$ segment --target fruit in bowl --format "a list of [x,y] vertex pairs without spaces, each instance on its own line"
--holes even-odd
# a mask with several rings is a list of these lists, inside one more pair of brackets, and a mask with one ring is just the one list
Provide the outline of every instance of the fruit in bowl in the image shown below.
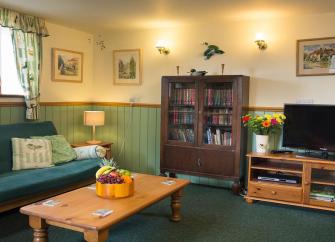
[[123,169],[118,169],[115,163],[113,160],[107,161],[109,160],[103,159],[101,168],[96,172],[96,192],[98,196],[105,198],[116,198],[125,197],[133,195],[134,191],[134,180],[131,176],[131,172],[127,170]]

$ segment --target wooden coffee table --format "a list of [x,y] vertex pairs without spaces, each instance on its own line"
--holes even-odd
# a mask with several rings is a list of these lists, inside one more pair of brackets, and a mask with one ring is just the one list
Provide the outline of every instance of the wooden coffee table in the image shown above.
[[[50,207],[43,204],[46,200],[22,207],[20,212],[29,216],[29,224],[33,229],[34,242],[48,242],[48,237],[47,226],[51,225],[77,231],[83,233],[86,241],[91,242],[101,242],[107,240],[109,228],[113,225],[119,222],[153,204],[171,195],[171,206],[172,212],[171,221],[176,222],[181,221],[181,216],[180,212],[182,191],[185,186],[189,184],[188,180],[177,179],[134,173],[135,185],[135,194],[131,197],[119,199],[103,199],[98,197],[95,193],[95,189],[91,186],[82,188],[53,197],[47,200],[51,200],[58,202],[55,206]],[[105,217],[101,217],[91,214],[100,209],[114,210],[111,214]],[[172,180],[176,182],[171,185],[161,183],[168,180]]]

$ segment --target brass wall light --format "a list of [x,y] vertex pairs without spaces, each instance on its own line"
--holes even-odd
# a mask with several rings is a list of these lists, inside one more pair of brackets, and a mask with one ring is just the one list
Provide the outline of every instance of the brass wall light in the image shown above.
[[262,33],[258,33],[256,34],[256,38],[255,42],[260,50],[265,50],[267,48],[267,44],[264,39],[264,34]]
[[158,40],[156,44],[156,48],[157,48],[160,54],[168,55],[170,52],[169,48],[167,47],[168,45],[166,41],[164,40]]

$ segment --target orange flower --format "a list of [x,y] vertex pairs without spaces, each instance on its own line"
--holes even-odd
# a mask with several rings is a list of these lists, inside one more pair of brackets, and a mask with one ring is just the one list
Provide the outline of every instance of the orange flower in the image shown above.
[[271,123],[269,120],[266,120],[262,122],[262,126],[266,128],[270,127]]

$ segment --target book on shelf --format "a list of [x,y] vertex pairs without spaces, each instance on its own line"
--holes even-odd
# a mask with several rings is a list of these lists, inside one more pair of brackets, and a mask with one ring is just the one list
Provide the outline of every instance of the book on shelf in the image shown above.
[[208,124],[217,125],[232,125],[232,110],[228,109],[215,109],[207,113],[207,122]]
[[209,127],[206,131],[205,136],[205,143],[208,144],[222,145],[227,146],[231,146],[232,144],[232,136],[230,131],[223,131],[223,132],[219,129],[215,129],[215,131],[212,131]]
[[223,88],[218,89],[209,88],[205,89],[205,105],[208,106],[232,106],[233,101],[232,90],[231,88]]
[[193,124],[194,110],[193,108],[180,108],[174,107],[173,109],[169,111],[169,122],[173,124]]
[[175,88],[168,92],[171,92],[170,99],[170,104],[175,105],[195,105],[196,96],[195,95],[196,93],[194,88]]
[[326,187],[322,187],[324,188],[319,187],[319,188],[315,189],[317,188],[312,189],[310,193],[310,198],[312,199],[324,201],[330,202],[334,202],[335,200],[335,192],[334,188]]
[[169,134],[169,139],[171,140],[175,140],[185,142],[194,143],[194,133],[193,129],[189,129],[175,128],[171,128]]

